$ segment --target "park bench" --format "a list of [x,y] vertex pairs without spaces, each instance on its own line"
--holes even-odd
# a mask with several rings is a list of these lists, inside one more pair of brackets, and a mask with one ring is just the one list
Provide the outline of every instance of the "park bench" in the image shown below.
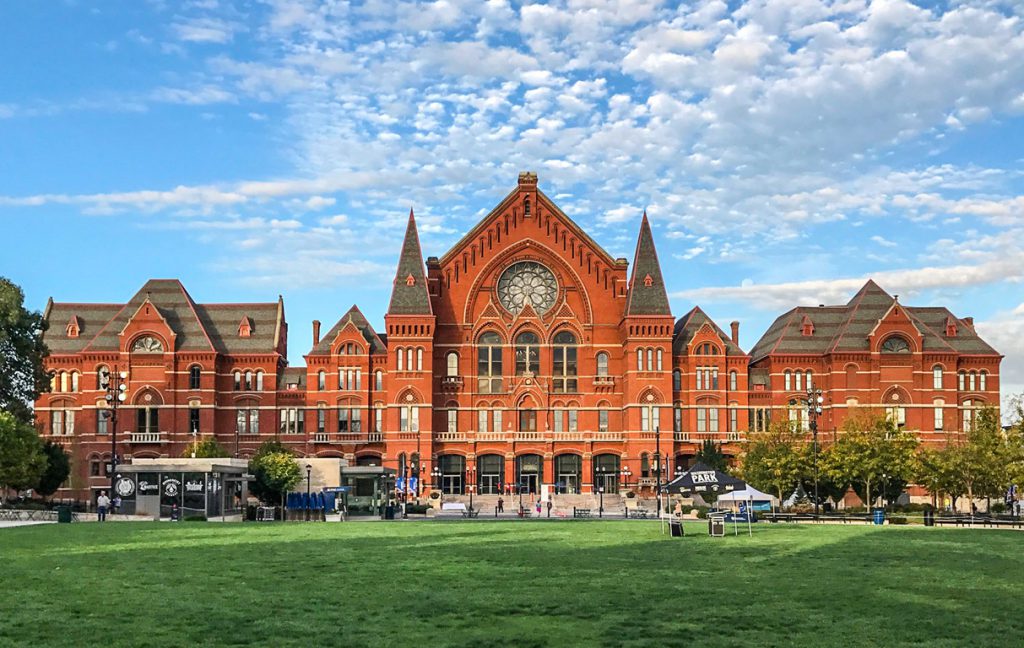
[[462,511],[462,516],[466,518],[474,518],[479,517],[480,509],[467,508],[467,509]]
[[573,514],[574,518],[588,518],[592,517],[591,513],[591,509],[587,508],[573,508]]
[[518,512],[519,517],[523,518],[527,518],[531,517],[532,513],[532,509],[525,507],[521,507]]
[[630,517],[636,519],[647,519],[649,515],[649,511],[645,508],[638,507],[630,511]]

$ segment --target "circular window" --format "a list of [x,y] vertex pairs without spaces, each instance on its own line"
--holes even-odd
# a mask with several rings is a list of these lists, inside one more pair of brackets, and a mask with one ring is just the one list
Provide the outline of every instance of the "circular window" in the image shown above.
[[558,287],[556,279],[550,270],[537,262],[526,261],[513,264],[504,271],[498,280],[497,289],[498,298],[502,306],[513,313],[518,313],[529,303],[538,314],[543,314],[555,304]]

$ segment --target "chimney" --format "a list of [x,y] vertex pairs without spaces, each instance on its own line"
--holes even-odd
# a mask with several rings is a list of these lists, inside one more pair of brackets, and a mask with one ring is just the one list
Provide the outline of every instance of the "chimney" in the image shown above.
[[740,324],[739,321],[731,321],[731,337],[733,342],[738,346],[739,344],[739,328]]
[[313,320],[312,324],[313,328],[313,346],[319,345],[320,337],[320,332],[321,322],[318,320]]

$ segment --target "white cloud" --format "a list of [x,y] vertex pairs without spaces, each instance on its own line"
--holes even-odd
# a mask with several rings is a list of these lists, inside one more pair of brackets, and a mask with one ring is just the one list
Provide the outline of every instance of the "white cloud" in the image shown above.
[[201,18],[193,18],[177,22],[172,25],[172,29],[180,40],[189,42],[204,43],[214,43],[223,44],[231,41],[238,26],[224,20],[213,18],[205,17]]

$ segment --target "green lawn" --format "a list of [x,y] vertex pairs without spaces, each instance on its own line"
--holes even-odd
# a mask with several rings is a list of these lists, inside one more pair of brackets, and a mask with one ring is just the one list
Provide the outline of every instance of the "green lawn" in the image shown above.
[[655,521],[447,522],[250,525],[125,523],[57,525],[0,530],[0,646],[117,645],[122,646],[264,645],[275,646],[663,646],[686,645],[769,646],[1020,646],[1024,632],[1024,536],[1020,532],[859,526],[755,526],[754,537],[708,538],[698,523],[683,540],[661,535]]

